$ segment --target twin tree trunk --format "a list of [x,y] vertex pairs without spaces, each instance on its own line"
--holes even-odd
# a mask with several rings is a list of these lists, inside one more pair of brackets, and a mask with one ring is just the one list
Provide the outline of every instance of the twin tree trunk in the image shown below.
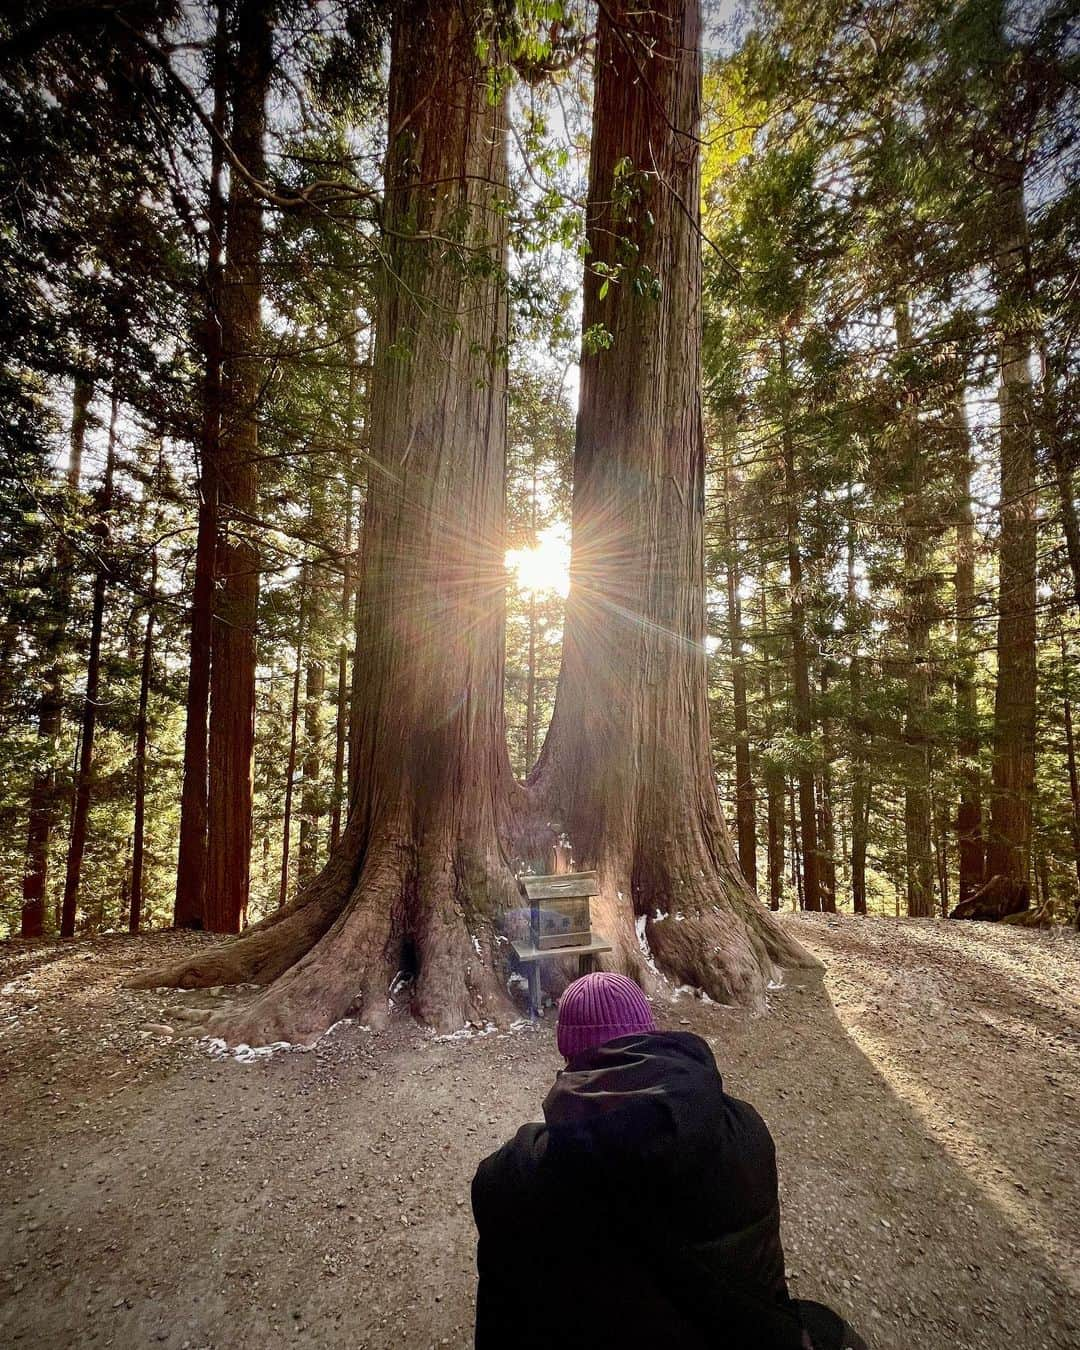
[[601,872],[595,926],[613,941],[613,965],[650,983],[650,963],[726,1002],[758,1003],[773,965],[813,964],[745,887],[722,820],[709,755],[704,638],[704,458],[698,388],[700,261],[697,230],[699,62],[697,5],[674,0],[642,13],[612,4],[600,14],[588,227],[592,262],[615,262],[627,238],[639,251],[605,296],[592,269],[586,278],[585,325],[601,324],[613,337],[612,349],[584,356],[573,503],[574,542],[563,663],[551,732],[528,790],[511,780],[502,713],[504,587],[506,130],[503,101],[477,54],[482,7],[413,0],[398,6],[392,32],[383,274],[378,299],[367,498],[357,601],[364,635],[357,667],[356,788],[347,825],[324,870],[289,906],[233,943],[146,983],[274,982],[245,1011],[221,1016],[214,1029],[233,1041],[311,1041],[349,1011],[381,1021],[396,975],[411,976],[412,1011],[445,1031],[510,1015],[501,977],[498,917],[520,903],[513,862],[566,831],[578,862]]

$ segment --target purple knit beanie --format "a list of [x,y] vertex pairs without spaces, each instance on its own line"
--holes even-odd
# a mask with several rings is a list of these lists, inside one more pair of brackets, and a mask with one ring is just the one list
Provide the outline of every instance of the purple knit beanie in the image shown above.
[[634,981],[620,974],[597,971],[577,979],[566,988],[559,1002],[557,1024],[557,1043],[560,1053],[568,1060],[585,1051],[620,1036],[656,1030],[651,1008],[640,988]]

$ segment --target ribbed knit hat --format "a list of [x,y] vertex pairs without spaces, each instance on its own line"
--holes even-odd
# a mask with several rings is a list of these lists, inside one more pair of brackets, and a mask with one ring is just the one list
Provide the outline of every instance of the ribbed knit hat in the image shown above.
[[568,1060],[585,1051],[620,1036],[657,1030],[650,1006],[638,984],[619,973],[597,972],[582,976],[568,986],[559,1002],[557,1025],[557,1042],[560,1053]]

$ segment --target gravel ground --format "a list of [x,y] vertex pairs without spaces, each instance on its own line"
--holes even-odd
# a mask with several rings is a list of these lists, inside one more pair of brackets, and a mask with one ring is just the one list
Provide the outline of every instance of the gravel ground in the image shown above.
[[[145,1027],[182,1028],[182,1011],[246,994],[132,992],[121,985],[129,974],[210,940],[199,935],[161,934],[0,947],[0,1093],[5,1147],[0,1174],[0,1344],[33,1346],[310,1347],[470,1346],[474,1284],[468,1185],[477,1160],[532,1117],[559,1065],[550,1017],[535,1031],[439,1042],[401,1016],[381,1035],[343,1023],[312,1053],[281,1053],[247,1063],[211,1058],[196,1040]],[[793,1289],[844,1311],[877,1350],[1080,1348],[1078,1257],[1080,1098],[1080,940],[1075,933],[1024,931],[977,924],[792,916],[786,920],[828,967],[824,983],[793,984],[771,995],[769,1014],[756,1017],[683,997],[657,1010],[662,1024],[696,1030],[713,1044],[730,1090],[755,1102],[776,1135],[782,1173],[785,1243]]]

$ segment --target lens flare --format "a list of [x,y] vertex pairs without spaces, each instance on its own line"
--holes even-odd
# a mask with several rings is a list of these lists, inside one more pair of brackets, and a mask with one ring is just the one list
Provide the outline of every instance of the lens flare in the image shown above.
[[507,550],[505,557],[505,564],[519,590],[526,594],[557,594],[565,598],[569,590],[570,544],[565,525],[556,524],[538,532],[536,544],[527,548]]

